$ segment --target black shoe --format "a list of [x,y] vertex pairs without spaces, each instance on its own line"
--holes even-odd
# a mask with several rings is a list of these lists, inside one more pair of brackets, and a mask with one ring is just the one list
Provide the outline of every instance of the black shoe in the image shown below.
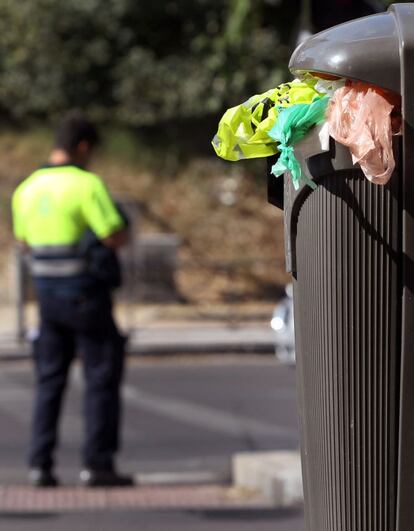
[[57,487],[59,484],[58,480],[52,471],[39,468],[31,468],[28,475],[29,482],[32,486],[37,487]]
[[134,485],[134,481],[132,477],[125,475],[121,475],[114,471],[98,470],[89,469],[85,469],[80,472],[80,481],[83,486],[88,487],[128,487]]

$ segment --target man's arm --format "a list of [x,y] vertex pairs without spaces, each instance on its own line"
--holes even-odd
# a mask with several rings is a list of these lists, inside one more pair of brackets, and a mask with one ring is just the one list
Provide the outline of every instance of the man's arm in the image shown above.
[[12,197],[11,204],[12,224],[13,228],[13,232],[17,247],[22,253],[26,253],[30,252],[30,248],[26,240],[26,223],[25,216],[22,215],[21,201],[20,196],[21,184],[14,192]]
[[110,196],[105,186],[101,180],[95,177],[91,184],[92,188],[87,195],[83,203],[83,213],[86,223],[100,241],[106,246],[113,249],[117,249],[126,243],[128,238],[128,232],[126,223]]

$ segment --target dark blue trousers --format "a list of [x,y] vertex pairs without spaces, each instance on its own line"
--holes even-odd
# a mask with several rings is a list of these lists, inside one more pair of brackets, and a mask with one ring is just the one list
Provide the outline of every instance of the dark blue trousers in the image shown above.
[[114,455],[119,446],[120,410],[120,385],[122,377],[124,361],[124,338],[120,335],[113,319],[111,299],[109,293],[78,295],[73,296],[69,293],[61,293],[50,290],[40,290],[38,294],[41,323],[39,338],[34,342],[34,358],[36,373],[36,390],[29,458],[29,466],[50,469],[54,466],[54,452],[57,442],[59,417],[69,369],[76,352],[80,354],[83,364],[85,385],[84,404],[85,436],[83,451],[83,466],[97,470],[111,470],[114,466]]

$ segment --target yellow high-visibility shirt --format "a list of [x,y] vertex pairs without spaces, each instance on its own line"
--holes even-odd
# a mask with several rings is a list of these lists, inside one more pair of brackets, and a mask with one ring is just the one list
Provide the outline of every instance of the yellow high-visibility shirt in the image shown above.
[[19,240],[24,241],[29,245],[61,245],[77,243],[82,237],[87,228],[91,229],[99,239],[104,239],[122,228],[124,223],[103,182],[98,176],[73,165],[65,166],[51,166],[38,169],[20,184],[13,194],[12,203],[13,224],[15,237]]

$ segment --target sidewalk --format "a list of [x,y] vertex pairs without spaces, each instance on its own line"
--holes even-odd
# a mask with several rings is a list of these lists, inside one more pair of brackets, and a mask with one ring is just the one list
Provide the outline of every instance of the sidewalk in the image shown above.
[[194,508],[230,510],[241,509],[268,509],[273,507],[259,492],[232,488],[218,485],[162,486],[118,488],[107,489],[101,488],[87,489],[80,487],[61,487],[57,489],[36,489],[26,486],[0,486],[0,511],[14,513],[39,513],[52,510],[54,511],[111,510],[132,508],[137,509],[155,509],[159,510],[176,509],[189,509]]
[[[199,473],[193,477],[184,471],[173,474],[152,474],[149,480],[143,476],[137,479],[139,488],[112,494],[104,492],[89,494],[86,499],[82,491],[70,488],[47,494],[34,494],[30,489],[14,486],[2,489],[0,493],[0,509],[11,511],[44,510],[46,506],[61,507],[67,509],[92,508],[97,504],[109,508],[130,506],[139,507],[173,507],[178,505],[234,508],[240,506],[289,508],[300,506],[302,501],[300,458],[297,452],[271,452],[234,453],[233,458],[231,485],[225,485],[214,470],[206,470],[202,478]],[[211,308],[203,314],[187,307],[135,307],[118,308],[118,319],[124,329],[130,329],[128,351],[131,356],[158,356],[180,354],[198,354],[253,353],[274,354],[274,337],[267,318],[270,308],[264,307],[254,312],[248,308],[241,308],[229,318],[229,313],[219,308]],[[15,317],[12,307],[0,307],[0,361],[24,360],[30,357],[30,342],[18,342],[16,333],[10,330]],[[36,328],[35,308],[30,306],[27,313],[27,328],[32,331]],[[175,480],[170,484],[172,475]]]
[[[274,352],[274,337],[267,316],[271,314],[269,305],[260,306],[250,310],[248,306],[236,308],[230,313],[220,306],[201,310],[186,306],[136,306],[117,307],[117,317],[122,329],[127,331],[129,339],[127,348],[129,355],[155,355],[227,353],[257,353],[270,354]],[[30,355],[30,344],[26,341],[18,342],[15,310],[12,306],[0,307],[0,360],[15,359],[24,359]],[[26,309],[26,328],[31,336],[35,335],[36,325],[36,308],[32,305]]]

